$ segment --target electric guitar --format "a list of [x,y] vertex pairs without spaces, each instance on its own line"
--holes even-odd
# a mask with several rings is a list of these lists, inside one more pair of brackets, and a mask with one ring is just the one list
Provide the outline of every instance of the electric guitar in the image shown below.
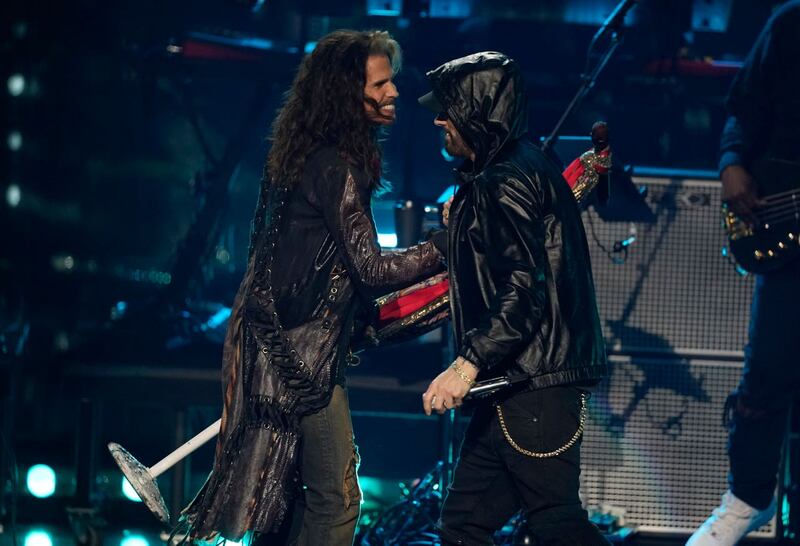
[[723,205],[724,224],[729,241],[729,248],[735,259],[742,268],[751,273],[763,273],[778,269],[800,255],[800,163],[785,160],[771,159],[764,159],[754,162],[751,170],[759,188],[759,196],[764,204],[753,210],[759,221],[755,226],[747,223]]

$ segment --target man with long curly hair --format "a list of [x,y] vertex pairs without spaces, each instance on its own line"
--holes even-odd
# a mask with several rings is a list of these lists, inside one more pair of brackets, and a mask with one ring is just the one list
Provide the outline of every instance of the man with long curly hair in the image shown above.
[[249,264],[233,305],[223,355],[224,410],[213,470],[202,490],[183,514],[189,537],[239,539],[248,531],[264,534],[269,545],[281,542],[288,531],[290,544],[325,546],[352,544],[361,498],[356,474],[359,458],[355,447],[344,379],[355,315],[376,297],[411,285],[442,270],[442,256],[430,241],[393,254],[381,254],[370,209],[371,194],[380,184],[381,152],[377,139],[381,127],[394,122],[397,90],[391,79],[400,66],[401,49],[388,33],[341,30],[323,37],[302,63],[273,126],[273,143],[268,156],[253,226]]

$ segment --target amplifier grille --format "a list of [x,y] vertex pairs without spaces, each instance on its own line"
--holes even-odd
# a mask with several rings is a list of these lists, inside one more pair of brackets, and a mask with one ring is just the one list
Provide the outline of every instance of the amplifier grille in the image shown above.
[[[721,422],[725,399],[738,383],[742,365],[734,362],[614,357],[611,362],[612,372],[593,395],[582,447],[582,495],[584,503],[591,507],[607,505],[624,509],[626,524],[638,526],[642,532],[663,533],[690,533],[708,517],[727,488],[728,459],[726,453],[727,432]],[[775,537],[775,519],[749,536]]]
[[[635,224],[602,221],[592,209],[583,214],[590,248],[599,309],[609,347],[615,351],[624,353],[643,351],[669,355],[673,354],[718,357],[741,356],[746,337],[750,303],[754,278],[742,276],[721,252],[726,240],[721,224],[719,183],[678,179],[637,178],[636,184],[647,189],[646,202],[657,218],[654,224]],[[608,248],[630,236],[635,229],[636,242],[628,247],[628,257],[622,265],[613,263],[594,241],[593,233],[601,244]]]

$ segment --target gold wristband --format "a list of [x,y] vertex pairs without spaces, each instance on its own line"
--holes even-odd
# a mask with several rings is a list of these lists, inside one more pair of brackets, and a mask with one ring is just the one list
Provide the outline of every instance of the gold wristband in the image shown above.
[[475,380],[469,378],[463,371],[455,361],[451,365],[451,367],[458,376],[471,388],[476,384]]

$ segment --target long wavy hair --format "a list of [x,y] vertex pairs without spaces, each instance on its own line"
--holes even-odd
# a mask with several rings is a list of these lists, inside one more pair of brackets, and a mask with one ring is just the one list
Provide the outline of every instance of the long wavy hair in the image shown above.
[[370,121],[365,110],[365,101],[378,111],[377,103],[363,94],[366,81],[366,63],[370,55],[387,55],[394,73],[399,71],[402,61],[402,52],[398,43],[385,31],[337,30],[320,39],[312,53],[304,58],[272,126],[272,145],[265,163],[258,203],[253,223],[251,251],[264,225],[269,189],[273,186],[291,188],[300,180],[306,160],[313,150],[324,145],[336,146],[341,157],[370,176],[374,190],[379,188],[382,156],[378,140],[380,129]]

